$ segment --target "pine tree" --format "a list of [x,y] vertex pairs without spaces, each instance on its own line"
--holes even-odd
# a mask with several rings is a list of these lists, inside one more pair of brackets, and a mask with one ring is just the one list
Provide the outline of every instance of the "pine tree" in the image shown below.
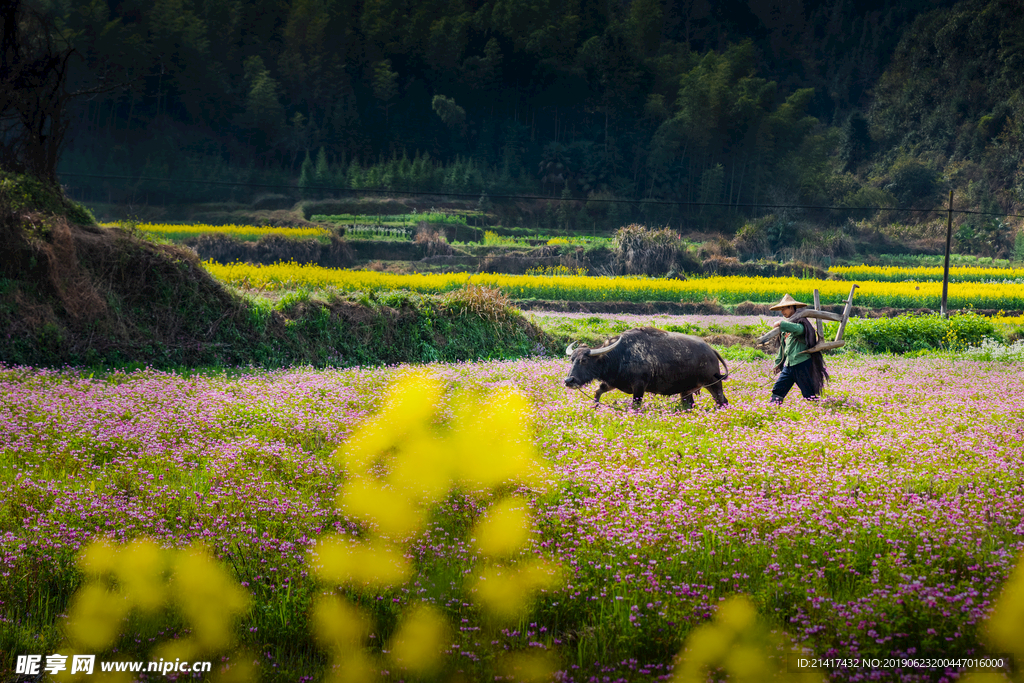
[[847,119],[842,130],[842,140],[839,155],[844,165],[844,170],[853,171],[868,157],[871,149],[871,141],[868,122],[864,115],[858,111],[854,111]]
[[315,167],[315,176],[316,184],[321,187],[327,185],[330,181],[330,171],[327,156],[324,147],[321,146],[317,155]]
[[298,183],[301,195],[304,199],[312,196],[312,192],[311,188],[315,185],[315,167],[307,150],[306,155],[301,167]]

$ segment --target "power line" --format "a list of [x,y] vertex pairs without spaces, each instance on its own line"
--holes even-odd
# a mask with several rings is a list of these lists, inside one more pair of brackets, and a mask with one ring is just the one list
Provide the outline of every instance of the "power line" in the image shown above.
[[[360,189],[320,186],[299,187],[275,183],[260,183],[237,181],[198,180],[89,174],[73,173],[60,173],[61,176],[123,181],[191,184],[213,186],[247,187],[265,189],[286,189],[291,191],[418,196],[429,196],[474,199],[486,194],[491,200],[523,200],[560,201],[669,206],[742,208],[751,209],[781,209],[847,211],[898,211],[922,213],[943,213],[951,210],[946,207],[927,209],[904,207],[858,207],[786,204],[702,202],[654,199],[566,198],[552,196],[507,194],[469,193],[360,188]],[[988,216],[1024,218],[1021,214],[952,209],[953,213]]]

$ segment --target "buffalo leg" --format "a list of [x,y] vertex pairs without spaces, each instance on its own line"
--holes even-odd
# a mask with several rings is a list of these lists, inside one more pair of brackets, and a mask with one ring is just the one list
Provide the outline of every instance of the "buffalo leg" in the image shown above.
[[718,407],[723,407],[728,405],[728,402],[725,396],[724,391],[721,385],[721,381],[717,383],[710,385],[707,388],[712,395]]
[[681,406],[683,410],[689,410],[693,409],[694,405],[694,399],[692,394],[686,394],[681,396]]
[[602,381],[598,389],[595,393],[594,398],[595,402],[600,402],[600,399],[603,394],[613,389],[609,384]]
[[640,390],[633,393],[632,402],[632,407],[635,409],[640,409],[642,404],[642,400],[644,395],[644,390]]

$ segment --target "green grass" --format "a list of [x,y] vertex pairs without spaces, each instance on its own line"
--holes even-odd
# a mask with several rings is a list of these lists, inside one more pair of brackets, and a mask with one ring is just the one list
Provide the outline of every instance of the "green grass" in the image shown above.
[[390,215],[382,214],[360,214],[314,215],[309,218],[312,222],[320,222],[368,224],[391,226],[404,226],[415,225],[422,222],[444,224],[467,225],[466,215],[460,213],[452,214],[435,211],[426,211],[421,213],[397,214]]
[[[911,267],[922,266],[936,267],[944,264],[945,255],[917,254],[881,254],[876,257],[869,257],[872,261],[877,257],[878,265]],[[992,268],[1001,268],[1020,267],[1023,263],[1006,259],[999,259],[991,257],[984,257],[968,254],[950,254],[950,266],[968,266]],[[859,265],[865,262],[865,256],[856,256],[841,260],[844,265]]]
[[[936,314],[926,316],[907,314],[891,318],[852,318],[843,332],[848,345],[832,353],[885,354],[908,354],[913,357],[925,352],[962,352],[989,343],[988,360],[1008,355],[1000,350],[1005,342],[1011,342],[1021,337],[1020,328],[999,326],[984,316],[969,313],[952,315],[948,320]],[[618,320],[613,317],[592,316],[585,318],[573,318],[533,314],[529,317],[554,340],[553,347],[563,348],[572,341],[592,346],[599,345],[609,338],[643,323]],[[668,324],[652,319],[648,325],[675,332],[702,337],[717,335],[733,335],[750,342],[772,329],[767,323],[724,325]],[[716,347],[727,360],[754,360],[767,357],[770,348],[736,344]],[[834,323],[824,323],[824,339],[834,340],[838,325]]]
[[[537,324],[542,330],[553,338],[553,347],[563,349],[570,343],[580,343],[593,347],[601,344],[608,339],[625,331],[645,324],[637,322],[628,322],[610,317],[593,316],[585,318],[570,318],[559,316],[545,316],[541,314],[530,314],[529,318]],[[763,324],[718,326],[720,325],[700,326],[688,323],[680,325],[666,323],[652,319],[647,325],[670,331],[702,337],[708,337],[714,335],[730,335],[737,336],[749,341],[764,333],[768,328]],[[736,344],[729,346],[717,345],[716,347],[726,360],[756,360],[767,357],[764,350],[741,344]]]
[[[844,337],[853,348],[872,353],[904,353],[934,350],[956,350],[980,346],[985,339],[1001,339],[1003,332],[987,318],[969,312],[944,318],[937,314],[924,316],[905,314],[891,318],[851,319],[844,332]],[[827,340],[834,338],[837,323],[830,323],[825,326]]]

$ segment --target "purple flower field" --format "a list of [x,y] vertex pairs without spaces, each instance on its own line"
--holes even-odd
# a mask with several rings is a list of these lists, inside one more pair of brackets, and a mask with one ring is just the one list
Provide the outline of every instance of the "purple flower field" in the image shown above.
[[[979,628],[1024,545],[1024,368],[1014,364],[956,359],[839,356],[829,362],[833,380],[822,402],[804,403],[795,389],[782,407],[768,407],[768,363],[730,361],[729,408],[717,411],[705,392],[692,413],[679,412],[678,401],[649,395],[641,412],[628,410],[629,397],[612,391],[595,410],[590,395],[561,387],[568,363],[563,359],[427,366],[454,389],[518,388],[535,404],[535,442],[554,474],[544,487],[529,492],[536,520],[531,549],[565,566],[563,588],[540,595],[527,621],[484,638],[480,614],[460,592],[476,561],[475,550],[458,535],[477,517],[481,501],[468,494],[451,493],[414,551],[423,575],[378,601],[378,618],[419,600],[437,603],[459,627],[448,656],[474,681],[498,650],[535,649],[556,652],[565,681],[667,680],[688,631],[709,620],[720,600],[735,593],[749,594],[761,615],[816,657],[955,657],[984,653]],[[320,535],[355,528],[334,506],[342,482],[331,454],[377,407],[399,368],[278,371],[186,376],[144,371],[89,378],[76,373],[0,367],[0,667],[9,672],[14,654],[49,651],[60,639],[61,615],[80,580],[73,561],[81,545],[104,536],[121,541],[147,536],[170,548],[203,540],[252,595],[254,608],[238,628],[242,645],[258,655],[265,680],[315,680],[327,659],[315,648],[305,624],[315,587],[304,568],[309,550]],[[836,669],[828,673],[836,680],[950,680],[953,671]]]

